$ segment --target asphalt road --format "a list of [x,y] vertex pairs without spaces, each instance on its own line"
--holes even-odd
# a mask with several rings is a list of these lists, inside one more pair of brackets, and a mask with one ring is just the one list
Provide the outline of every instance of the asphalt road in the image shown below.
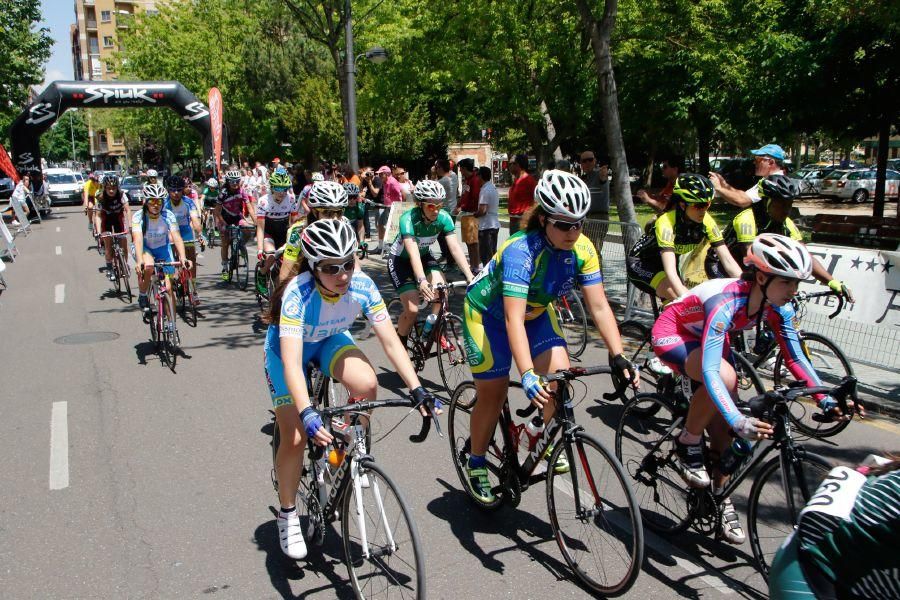
[[[278,502],[271,485],[269,437],[260,430],[269,422],[269,401],[262,370],[263,325],[257,320],[254,296],[218,282],[218,257],[209,251],[199,264],[203,315],[197,329],[181,324],[184,353],[174,374],[164,367],[154,353],[138,311],[110,293],[84,219],[77,208],[61,208],[27,238],[18,238],[22,257],[5,271],[10,288],[0,296],[0,541],[0,596],[7,598],[320,598],[351,597],[337,529],[329,530],[325,546],[297,564],[280,555],[272,509]],[[433,435],[422,445],[412,445],[406,437],[419,429],[413,414],[394,433],[376,444],[373,453],[405,492],[425,546],[429,598],[583,598],[588,594],[571,579],[550,531],[543,486],[526,491],[520,507],[486,515],[473,508],[464,496],[450,460],[447,440]],[[648,532],[645,568],[627,597],[764,597],[765,585],[753,566],[749,544],[734,548],[690,531],[668,541]],[[819,452],[835,460],[853,462],[872,452],[896,451],[898,427],[890,421],[855,422],[836,440],[840,447],[815,443]],[[581,423],[611,447],[620,406],[595,402],[610,387],[606,378],[593,378],[576,410]],[[373,337],[359,342],[377,368],[384,398],[397,394],[401,385]],[[383,409],[372,425],[376,438],[407,415],[405,409]],[[439,385],[440,379],[433,359],[422,374],[426,384]],[[383,261],[372,259],[365,267],[383,283]],[[603,360],[605,353],[595,342],[586,354],[586,362]],[[736,497],[737,509],[744,515],[747,484]]]

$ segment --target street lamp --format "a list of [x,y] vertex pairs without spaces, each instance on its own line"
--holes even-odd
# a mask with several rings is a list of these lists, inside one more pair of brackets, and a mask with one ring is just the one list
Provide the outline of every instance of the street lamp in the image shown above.
[[69,109],[70,113],[70,130],[71,138],[73,170],[75,168],[76,160],[76,153],[74,137],[74,133],[73,112],[78,111],[77,107]]

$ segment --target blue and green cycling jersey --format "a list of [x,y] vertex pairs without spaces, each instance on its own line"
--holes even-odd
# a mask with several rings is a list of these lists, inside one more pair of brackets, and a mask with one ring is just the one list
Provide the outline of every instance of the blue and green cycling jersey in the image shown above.
[[592,242],[582,233],[571,250],[559,250],[552,247],[540,230],[520,231],[507,239],[478,277],[468,287],[466,301],[473,310],[490,315],[500,321],[504,320],[503,296],[527,299],[526,319],[532,319],[538,316],[554,301],[567,293],[577,284],[583,287],[603,283],[603,278],[599,256]]

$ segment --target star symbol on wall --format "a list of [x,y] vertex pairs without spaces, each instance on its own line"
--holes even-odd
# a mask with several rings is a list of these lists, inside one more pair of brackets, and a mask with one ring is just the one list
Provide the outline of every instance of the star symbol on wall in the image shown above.
[[860,264],[864,261],[859,257],[854,258],[856,259],[851,260],[851,268],[854,269],[859,269]]
[[888,261],[883,264],[882,265],[883,271],[881,272],[885,273],[889,273],[891,268],[895,267],[894,266],[890,261]]
[[878,264],[876,259],[873,258],[872,260],[865,263],[866,265],[866,271],[873,271],[874,273],[875,268]]

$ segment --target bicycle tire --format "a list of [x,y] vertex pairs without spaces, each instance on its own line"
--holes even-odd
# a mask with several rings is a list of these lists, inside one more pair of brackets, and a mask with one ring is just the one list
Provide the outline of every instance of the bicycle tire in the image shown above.
[[[793,532],[800,510],[804,507],[833,466],[831,462],[819,455],[807,452],[803,448],[795,447],[792,468],[793,473],[787,478],[779,471],[781,466],[781,456],[777,455],[765,463],[757,473],[748,498],[748,528],[751,545],[757,568],[765,580],[768,581],[769,565],[785,539]],[[773,477],[772,492],[766,492],[767,497],[781,498],[785,506],[773,509],[769,503],[760,500],[767,482]],[[792,501],[794,507],[791,512],[785,490],[785,485],[795,496]],[[771,534],[767,531],[760,533],[760,525],[764,525],[768,531],[775,527],[775,532]],[[798,489],[794,488],[798,482],[798,472],[804,483]]]
[[257,303],[261,312],[266,312],[266,308],[265,308],[267,301],[259,291],[256,285],[259,281],[260,273],[260,264],[258,261],[254,268],[254,291]]
[[127,265],[127,261],[121,251],[117,253],[116,259],[119,265],[120,276],[122,277],[124,284],[129,304],[133,302],[133,294],[130,283],[130,271]]
[[576,290],[572,289],[567,293],[568,310],[558,299],[555,303],[559,323],[564,335],[570,357],[576,358],[582,355],[586,349],[588,337],[587,316],[582,302]]
[[[837,385],[843,378],[854,374],[851,363],[841,349],[831,340],[825,336],[811,332],[800,332],[801,347],[824,385]],[[841,432],[849,425],[849,421],[836,421],[832,423],[820,423],[812,420],[812,415],[817,413],[813,398],[796,398],[789,406],[789,415],[791,423],[803,434],[819,439],[829,438]],[[785,379],[792,376],[785,367],[783,371],[783,356],[779,349],[775,357],[773,377],[776,388],[787,383]]]
[[249,282],[249,261],[246,247],[242,246],[241,245],[238,262],[238,266],[239,288],[243,291],[247,289]]
[[[634,483],[632,487],[639,506],[644,524],[655,532],[669,536],[683,532],[691,525],[692,517],[688,502],[689,488],[676,471],[674,465],[674,433],[680,433],[679,427],[672,426],[676,418],[676,411],[668,400],[657,393],[638,395],[625,406],[616,429],[615,444],[616,456]],[[661,438],[663,442],[650,454],[651,450]]]
[[114,281],[113,281],[115,292],[117,296],[121,297],[122,287],[120,268],[119,269],[118,253],[114,251],[114,255],[113,260],[111,264],[111,268],[113,272]]
[[169,294],[166,294],[165,301],[169,309],[170,316],[167,320],[171,319],[171,331],[164,329],[164,343],[168,355],[167,359],[170,369],[174,374],[177,361],[178,347],[177,320],[174,302]]
[[[620,337],[623,345],[623,353],[637,368],[640,372],[640,382],[637,393],[662,393],[666,387],[666,377],[670,382],[673,375],[661,375],[649,367],[651,359],[656,358],[650,343],[650,328],[640,322],[633,320],[623,321],[619,326]],[[614,372],[612,376],[615,389],[627,389],[628,384]],[[631,398],[620,395],[623,404],[627,404]],[[653,410],[656,406],[648,405],[646,410]],[[652,417],[652,412],[647,415]]]
[[[359,476],[368,478],[369,486],[365,488],[352,482],[345,492],[342,500],[341,525],[345,561],[356,598],[370,600],[395,597],[399,590],[400,596],[424,600],[426,596],[425,565],[424,554],[414,519],[402,493],[390,477],[370,458],[363,458],[358,462]],[[364,524],[355,536],[353,529],[360,517]],[[363,530],[369,558],[362,552]],[[389,517],[392,508],[396,510],[396,517]]]
[[[437,356],[440,375],[448,394],[452,392],[462,382],[470,379],[470,373],[464,341],[462,320],[458,316],[451,314],[446,314],[440,326],[435,343],[437,347]],[[442,343],[442,338],[448,343],[447,349]]]
[[[159,342],[158,314],[154,310],[155,306],[151,303],[148,313],[148,318],[151,335],[151,340],[154,344],[154,350],[158,351],[160,340]],[[156,301],[158,291],[158,285],[154,280],[151,284],[148,290],[148,304],[151,298],[154,304]]]
[[[549,465],[556,465],[561,452],[566,452],[570,468],[568,473],[558,473],[553,469],[548,469],[546,492],[549,517],[554,536],[566,562],[579,580],[591,590],[606,596],[620,595],[631,589],[643,565],[644,541],[640,510],[628,477],[621,464],[600,441],[582,431],[576,431],[573,444],[558,443],[549,460]],[[586,541],[582,534],[588,535],[599,530],[605,533],[605,542],[594,540]],[[629,562],[621,568],[610,565],[612,558],[629,556]],[[589,448],[599,454],[595,462],[591,462]],[[610,485],[617,480],[622,489],[611,490]],[[580,499],[582,514],[577,511],[576,497]],[[569,538],[577,543],[568,543]]]
[[469,432],[471,414],[476,402],[474,382],[468,381],[459,385],[453,392],[449,405],[447,423],[447,433],[453,464],[464,492],[479,508],[487,512],[493,511],[501,507],[505,501],[506,495],[501,488],[500,481],[501,473],[506,469],[505,445],[499,431],[499,426],[495,428],[494,439],[485,456],[488,462],[488,470],[496,500],[491,503],[485,503],[472,495],[468,488],[466,468],[471,450]]
[[731,355],[737,379],[737,390],[739,398],[746,401],[755,396],[761,395],[766,392],[766,387],[758,373],[748,358],[742,354],[737,352],[732,352]]
[[197,307],[193,300],[195,293],[195,280],[191,277],[186,276],[183,282],[183,297],[182,295],[183,318],[186,324],[192,327],[196,327],[198,323],[198,316]]

